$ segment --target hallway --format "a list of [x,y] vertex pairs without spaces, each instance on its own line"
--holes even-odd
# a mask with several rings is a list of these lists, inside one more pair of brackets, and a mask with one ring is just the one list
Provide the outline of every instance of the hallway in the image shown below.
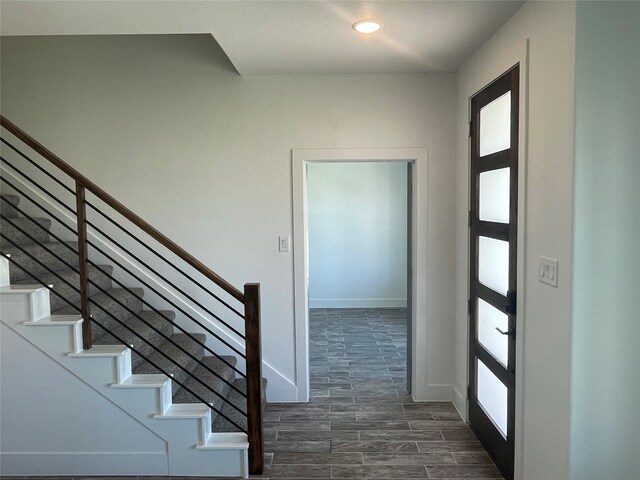
[[265,447],[267,463],[264,475],[255,478],[325,479],[398,479],[421,478],[458,479],[501,479],[500,474],[470,429],[461,419],[451,403],[414,403],[406,391],[406,311],[402,309],[315,309],[310,311],[310,351],[311,397],[309,404],[268,404],[265,413]]

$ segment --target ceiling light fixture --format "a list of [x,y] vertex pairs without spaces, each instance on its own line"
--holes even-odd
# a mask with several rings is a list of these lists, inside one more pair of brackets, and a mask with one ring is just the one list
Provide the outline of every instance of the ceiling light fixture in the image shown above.
[[382,23],[374,20],[368,19],[364,19],[356,22],[351,27],[358,32],[368,34],[376,32],[382,28]]

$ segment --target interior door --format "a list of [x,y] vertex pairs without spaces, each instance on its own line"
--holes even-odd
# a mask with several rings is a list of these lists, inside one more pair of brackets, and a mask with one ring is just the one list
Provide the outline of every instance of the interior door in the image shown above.
[[517,331],[516,305],[517,291],[517,215],[519,66],[516,65],[471,98],[471,127],[470,203],[469,222],[470,229],[469,368],[469,423],[505,477],[512,480],[514,469],[515,367],[515,338]]

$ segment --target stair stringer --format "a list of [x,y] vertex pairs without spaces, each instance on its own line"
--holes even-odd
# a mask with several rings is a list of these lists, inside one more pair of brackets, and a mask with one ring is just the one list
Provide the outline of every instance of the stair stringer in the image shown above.
[[[171,380],[161,375],[131,375],[131,349],[121,345],[95,347],[89,351],[82,351],[81,318],[74,316],[49,316],[49,292],[45,287],[19,288],[0,286],[0,321],[88,386],[97,393],[116,405],[166,442],[168,459],[166,475],[225,476],[248,476],[248,445],[246,435],[235,433],[211,433],[211,410],[203,404],[171,404]],[[0,257],[0,270],[5,270],[7,260]],[[97,475],[109,475],[109,471],[91,472]],[[90,419],[81,419],[88,425],[92,424]],[[73,474],[67,470],[59,474]],[[52,475],[58,472],[45,472]],[[17,474],[25,472],[6,472]]]
[[[88,234],[91,240],[97,243],[111,255],[130,269],[204,324],[221,338],[233,346],[239,351],[244,353],[244,345],[226,328],[216,323],[210,321],[208,316],[198,308],[187,301],[176,291],[163,283],[160,279],[148,272],[128,256],[123,254],[121,250],[99,234],[88,228]],[[290,379],[263,358],[262,367],[262,376],[267,379],[267,395],[270,401],[292,401],[298,399],[298,386]],[[76,227],[76,219],[68,212],[32,186],[24,181],[7,168],[0,166],[0,172],[20,188],[61,219],[66,221],[69,226]],[[236,356],[236,352],[227,347],[223,342],[216,341],[212,335],[207,334],[206,345],[221,355],[229,355]],[[184,319],[184,315],[176,310],[176,322],[192,333],[207,333],[191,322]],[[167,308],[166,304],[152,291],[145,289],[145,300],[159,309]],[[68,232],[60,227],[53,221],[51,230],[63,239],[68,237]],[[92,252],[92,258],[100,264],[113,264],[110,260],[96,252]],[[128,278],[117,265],[113,265],[115,278]],[[25,207],[26,212],[41,215],[35,208]],[[9,193],[14,191],[9,187],[3,185],[2,189]],[[245,366],[240,363],[238,367],[242,369]],[[238,361],[242,362],[243,358],[237,357]],[[19,191],[14,193],[20,195]]]

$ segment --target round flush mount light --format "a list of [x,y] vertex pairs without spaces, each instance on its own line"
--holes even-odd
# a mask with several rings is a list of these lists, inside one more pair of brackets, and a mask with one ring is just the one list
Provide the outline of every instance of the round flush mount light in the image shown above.
[[351,27],[358,32],[368,34],[376,32],[382,28],[382,23],[374,20],[368,19],[364,19],[356,22]]

